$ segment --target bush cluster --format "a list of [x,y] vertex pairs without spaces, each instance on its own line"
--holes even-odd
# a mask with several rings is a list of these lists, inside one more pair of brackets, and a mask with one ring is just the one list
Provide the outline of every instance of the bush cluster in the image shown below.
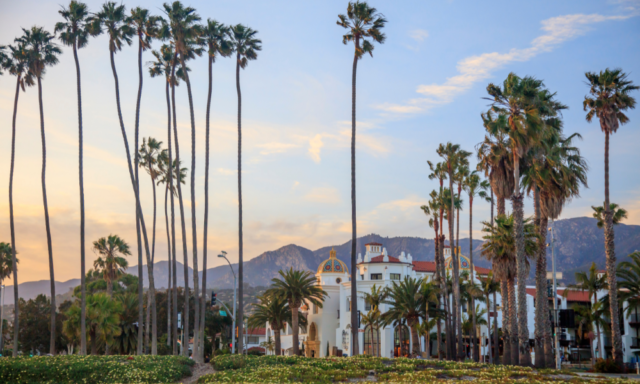
[[598,359],[594,367],[594,371],[597,373],[621,373],[620,366],[612,359]]
[[192,375],[189,367],[194,365],[193,361],[185,357],[173,356],[89,356],[71,355],[50,357],[46,356],[7,358],[0,358],[0,383],[84,383],[89,384],[108,383],[160,383],[175,382],[186,376]]

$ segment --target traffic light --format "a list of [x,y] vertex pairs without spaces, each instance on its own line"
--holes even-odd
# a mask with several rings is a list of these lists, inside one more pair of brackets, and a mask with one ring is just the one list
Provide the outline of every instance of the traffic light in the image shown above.
[[211,305],[212,307],[216,305],[217,295],[214,291],[212,291],[211,298]]

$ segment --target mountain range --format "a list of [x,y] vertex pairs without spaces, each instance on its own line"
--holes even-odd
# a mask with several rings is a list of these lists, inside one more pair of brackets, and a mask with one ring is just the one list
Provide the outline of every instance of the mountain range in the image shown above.
[[[594,261],[599,269],[604,269],[605,259],[603,230],[597,227],[595,218],[580,217],[556,221],[553,225],[555,233],[555,247],[556,269],[564,273],[564,283],[573,283],[575,271],[587,270]],[[244,263],[245,282],[255,287],[270,285],[271,279],[277,277],[279,270],[291,268],[315,272],[322,261],[329,258],[329,252],[334,248],[338,258],[350,266],[351,240],[342,244],[323,247],[314,251],[294,244],[287,245],[275,250],[266,252]],[[434,239],[415,237],[385,237],[375,234],[370,234],[357,239],[356,249],[358,253],[364,253],[366,243],[377,242],[386,247],[388,254],[398,256],[401,252],[410,253],[415,261],[426,261],[434,259]],[[628,254],[640,249],[640,226],[620,224],[615,227],[616,252],[618,261],[628,260]],[[206,270],[208,288],[233,288],[233,275],[227,264]],[[49,290],[49,280],[20,283],[20,296],[26,299],[34,298],[39,293],[47,294]],[[168,261],[160,261],[153,266],[156,284],[159,289],[166,288],[168,279]],[[480,252],[483,241],[473,239],[473,252],[475,264],[482,267],[490,267],[490,263],[481,256]],[[63,293],[79,284],[79,279],[73,279],[66,282],[56,283],[56,293]],[[177,273],[178,286],[184,286],[184,265],[178,262]],[[461,254],[469,256],[469,238],[459,240]],[[5,304],[13,304],[13,286],[7,286]],[[126,272],[137,276],[137,266],[130,266]],[[548,266],[551,267],[551,247],[547,248]],[[147,267],[143,268],[145,286],[147,286]],[[192,281],[193,270],[188,268],[189,281]],[[237,264],[232,265],[237,274]],[[550,242],[549,235],[546,243]]]

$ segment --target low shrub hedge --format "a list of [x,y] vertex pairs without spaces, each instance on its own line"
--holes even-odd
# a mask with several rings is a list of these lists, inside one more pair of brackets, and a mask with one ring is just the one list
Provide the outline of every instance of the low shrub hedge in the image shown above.
[[594,371],[598,373],[621,373],[620,366],[612,359],[598,359],[594,367]]
[[194,365],[193,361],[185,357],[171,356],[87,356],[71,355],[50,357],[45,356],[29,357],[12,357],[0,358],[0,383],[14,383],[18,384],[35,383],[84,383],[89,384],[108,383],[168,383],[175,382],[186,376],[191,376],[191,371],[189,367]]

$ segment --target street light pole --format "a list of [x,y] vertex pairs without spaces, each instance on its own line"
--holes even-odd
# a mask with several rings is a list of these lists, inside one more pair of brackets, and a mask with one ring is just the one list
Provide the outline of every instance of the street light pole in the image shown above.
[[221,251],[221,254],[217,257],[223,258],[227,261],[232,271],[234,278],[234,291],[233,308],[233,312],[232,335],[232,354],[235,354],[236,340],[235,342],[236,323],[237,293],[237,279],[234,271],[229,261],[226,256],[227,253],[225,251]]
[[553,219],[552,221],[552,225],[549,229],[551,236],[552,265],[553,283],[553,292],[554,314],[554,321],[555,325],[554,330],[554,343],[555,349],[556,369],[560,370],[561,366],[559,346],[558,339],[558,319],[557,296],[557,291],[556,272],[555,263],[554,244],[555,240],[553,228]]

